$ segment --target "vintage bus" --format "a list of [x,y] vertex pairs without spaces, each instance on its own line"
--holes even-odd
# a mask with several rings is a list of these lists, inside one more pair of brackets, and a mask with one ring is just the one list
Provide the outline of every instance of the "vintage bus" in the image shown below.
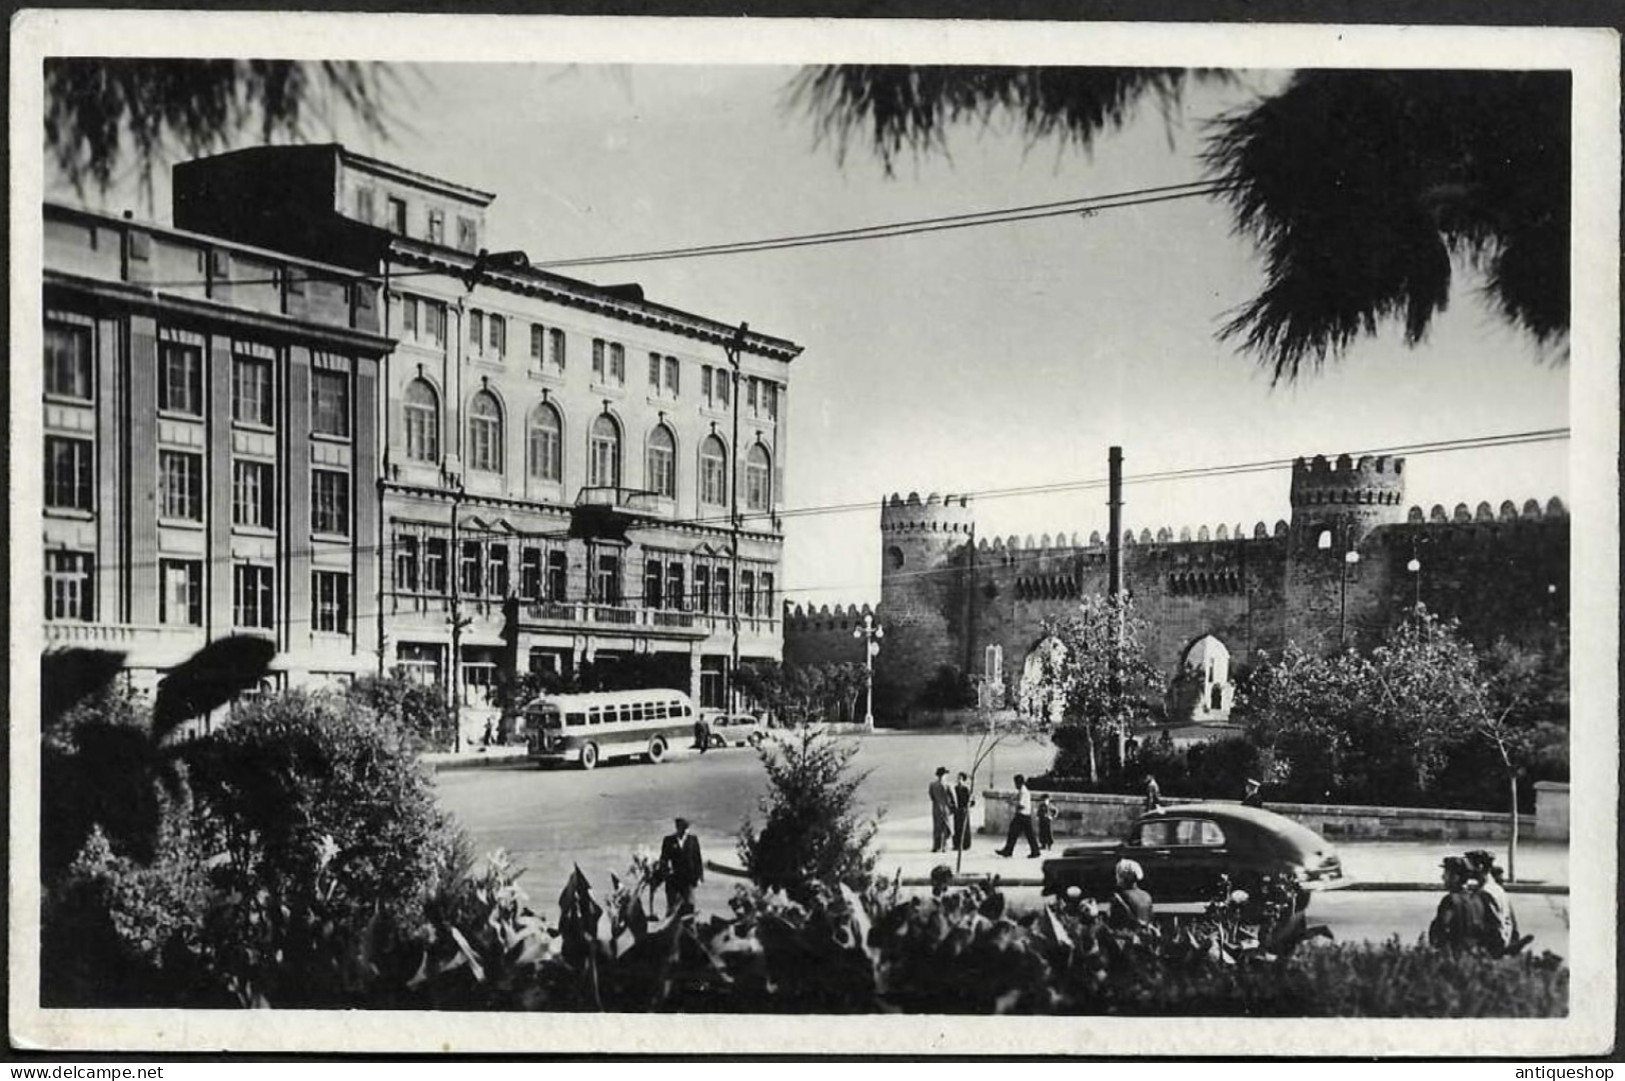
[[549,695],[536,699],[523,709],[529,759],[538,763],[575,762],[588,771],[607,758],[642,756],[655,764],[663,760],[671,746],[688,747],[695,743],[696,712],[688,694],[668,689]]

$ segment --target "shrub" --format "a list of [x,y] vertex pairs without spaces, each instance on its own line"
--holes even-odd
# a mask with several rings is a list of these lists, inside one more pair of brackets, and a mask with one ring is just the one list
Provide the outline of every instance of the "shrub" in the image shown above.
[[446,751],[452,749],[455,737],[453,712],[448,702],[446,688],[439,684],[425,684],[407,677],[404,669],[398,668],[387,676],[368,675],[354,681],[347,690],[350,697],[376,714],[390,718],[415,736],[424,751]]
[[850,764],[859,747],[854,743],[837,739],[813,727],[803,726],[789,739],[765,741],[758,750],[768,778],[768,789],[758,805],[765,816],[760,831],[748,819],[741,827],[738,849],[745,870],[759,887],[797,891],[811,883],[861,887],[872,874],[876,856],[868,849],[878,828],[877,820],[861,816],[855,796],[867,773],[853,771]]

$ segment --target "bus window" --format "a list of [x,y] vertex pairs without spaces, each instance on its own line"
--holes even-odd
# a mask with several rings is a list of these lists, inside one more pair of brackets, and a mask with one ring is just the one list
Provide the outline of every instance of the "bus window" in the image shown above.
[[634,703],[631,707],[632,715],[631,719],[635,722],[642,722],[645,718],[645,705],[642,703]]
[[592,706],[588,708],[588,724],[593,725],[600,724],[602,720],[601,711],[601,707]]
[[571,727],[578,727],[586,724],[586,715],[580,712],[572,712],[565,715],[565,725]]
[[529,713],[530,724],[541,729],[556,730],[561,727],[561,718],[559,713],[551,708],[544,710],[534,710]]

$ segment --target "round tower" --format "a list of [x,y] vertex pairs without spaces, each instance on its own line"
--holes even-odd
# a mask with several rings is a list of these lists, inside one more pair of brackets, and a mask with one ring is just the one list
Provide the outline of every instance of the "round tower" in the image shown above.
[[944,664],[964,668],[966,626],[969,619],[965,551],[973,541],[974,519],[968,496],[930,494],[924,499],[912,491],[906,498],[893,493],[881,506],[881,598],[878,615],[886,633],[875,659],[877,713],[881,713],[883,698],[888,712],[901,713],[912,707],[920,691]]
[[1330,463],[1322,456],[1295,459],[1291,481],[1290,496],[1292,512],[1291,535],[1294,548],[1329,548],[1342,552],[1358,547],[1361,540],[1377,526],[1404,522],[1404,459],[1385,456],[1363,456],[1356,462],[1346,453]]

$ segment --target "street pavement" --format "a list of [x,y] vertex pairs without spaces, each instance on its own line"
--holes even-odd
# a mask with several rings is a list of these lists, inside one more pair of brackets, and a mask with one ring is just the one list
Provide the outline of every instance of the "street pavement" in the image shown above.
[[[738,867],[737,836],[746,817],[762,818],[756,804],[765,789],[765,776],[755,751],[738,748],[706,752],[676,751],[663,764],[606,764],[591,772],[571,768],[539,770],[518,757],[476,769],[442,767],[436,782],[441,802],[472,835],[478,854],[504,848],[526,872],[521,881],[539,911],[550,916],[571,869],[577,865],[599,891],[608,892],[610,873],[623,873],[635,851],[653,857],[677,814],[689,819],[712,869],[696,895],[701,910],[726,912],[728,899],[742,880],[721,869]],[[859,738],[854,767],[870,771],[858,793],[866,812],[882,814],[877,871],[923,881],[938,862],[953,863],[954,853],[932,854],[926,788],[938,764],[954,771],[969,767],[975,743],[951,732],[883,732]],[[1329,892],[1315,899],[1311,914],[1330,925],[1338,938],[1382,940],[1396,934],[1410,942],[1426,928],[1437,900],[1438,864],[1443,855],[1488,845],[1440,842],[1345,844],[1337,845],[1356,888]],[[978,832],[959,869],[962,875],[1001,875],[1015,906],[1039,905],[1039,860],[995,856],[1002,839]],[[1536,934],[1536,947],[1567,953],[1567,896],[1519,893],[1514,902],[1525,932]],[[1014,772],[1038,773],[1047,768],[1053,749],[1038,743],[1008,743],[978,778],[978,788],[1008,786]],[[1552,889],[1568,884],[1567,846],[1524,844],[1518,851],[1518,878]],[[495,751],[467,756],[456,764],[502,757]]]

